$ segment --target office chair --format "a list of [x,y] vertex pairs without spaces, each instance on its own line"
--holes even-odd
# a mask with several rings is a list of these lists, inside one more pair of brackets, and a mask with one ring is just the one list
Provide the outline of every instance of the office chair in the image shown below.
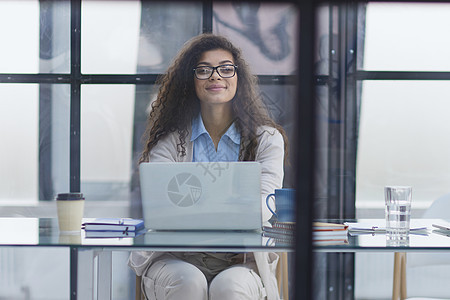
[[[288,253],[286,252],[279,253],[280,257],[279,263],[277,264],[276,275],[277,282],[280,296],[282,300],[289,300],[288,274]],[[141,276],[136,276],[135,295],[135,300],[145,300],[144,295],[141,289]]]

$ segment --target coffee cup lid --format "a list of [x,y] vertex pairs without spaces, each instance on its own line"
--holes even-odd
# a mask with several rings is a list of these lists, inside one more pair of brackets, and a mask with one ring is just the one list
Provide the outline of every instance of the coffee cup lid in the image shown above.
[[58,193],[56,199],[59,200],[82,200],[84,199],[83,194],[84,193]]

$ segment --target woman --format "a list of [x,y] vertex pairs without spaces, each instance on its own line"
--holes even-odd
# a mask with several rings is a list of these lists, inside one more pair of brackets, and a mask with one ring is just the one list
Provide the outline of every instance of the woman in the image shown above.
[[[146,134],[146,143],[140,162],[242,161],[256,161],[261,163],[262,171],[261,178],[262,200],[276,188],[281,188],[283,179],[283,163],[287,146],[287,139],[283,129],[270,118],[257,91],[256,77],[252,76],[239,49],[233,46],[226,38],[210,34],[203,34],[190,40],[179,53],[166,73],[160,80],[160,89],[149,116]],[[148,299],[279,299],[274,272],[278,258],[274,253],[180,253],[132,252],[129,263],[137,274],[143,276],[143,289]],[[262,217],[263,221],[267,221],[271,215],[265,208]]]

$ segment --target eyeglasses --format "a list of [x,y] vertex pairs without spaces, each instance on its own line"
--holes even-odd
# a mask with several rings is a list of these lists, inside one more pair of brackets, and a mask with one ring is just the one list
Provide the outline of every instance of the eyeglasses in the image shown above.
[[218,75],[223,78],[230,78],[234,76],[236,72],[237,66],[235,65],[229,64],[225,64],[227,65],[221,65],[216,67],[206,66],[200,66],[193,69],[196,78],[200,80],[206,80],[210,78],[214,72],[215,71],[217,71]]

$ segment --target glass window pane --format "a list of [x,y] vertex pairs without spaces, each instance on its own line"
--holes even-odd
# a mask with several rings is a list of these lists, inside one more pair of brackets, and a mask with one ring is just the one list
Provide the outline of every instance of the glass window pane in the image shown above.
[[0,132],[0,203],[5,203],[11,201],[15,203],[19,202],[37,201],[38,189],[38,141],[39,125],[38,104],[39,86],[35,84],[0,84],[0,128],[3,128]]
[[365,81],[363,84],[357,160],[356,204],[358,208],[371,207],[384,209],[384,198],[383,189],[385,185],[413,185],[413,208],[426,208],[432,201],[449,192],[450,175],[448,171],[450,167],[450,160],[448,155],[450,147],[450,128],[448,124],[448,114],[450,103],[447,96],[450,92],[450,82],[440,81],[416,81],[412,82],[394,81]]
[[128,199],[129,187],[132,169],[132,153],[133,125],[135,98],[135,85],[86,85],[82,86],[81,97],[81,189],[86,195],[86,199],[93,200],[121,200]]
[[296,47],[298,23],[298,12],[294,5],[283,3],[232,2],[218,2],[213,4],[213,32],[219,34],[227,36],[237,45],[241,48],[247,61],[249,62],[254,72],[260,75],[287,75],[295,73],[296,61]]
[[23,84],[0,84],[0,141],[0,154],[0,203],[4,204],[21,202],[23,203],[34,202],[38,200],[51,200],[57,192],[69,190],[69,154],[70,86],[65,84],[53,85]]
[[31,1],[0,1],[0,29],[0,39],[3,45],[8,45],[8,47],[4,46],[0,47],[0,73],[37,73],[39,64],[39,4],[37,0]]
[[159,73],[164,72],[174,55],[189,38],[200,33],[202,26],[202,8],[201,3],[157,3],[142,1],[132,1],[82,1],[82,63],[81,67],[83,73],[104,74],[116,73],[121,74],[148,73]]
[[367,7],[366,24],[365,36],[364,57],[364,70],[428,71],[450,71],[450,60],[448,56],[450,45],[447,32],[450,25],[450,3],[369,3]]
[[10,1],[0,0],[0,37],[3,47],[0,47],[0,73],[69,73],[70,57],[70,1],[46,1],[40,2],[36,0]]

